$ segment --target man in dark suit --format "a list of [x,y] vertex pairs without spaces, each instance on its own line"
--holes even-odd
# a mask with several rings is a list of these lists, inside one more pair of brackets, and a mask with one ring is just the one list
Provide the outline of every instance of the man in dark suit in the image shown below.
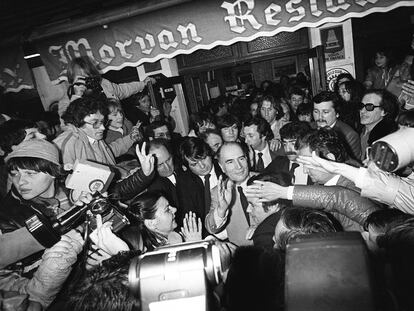
[[359,160],[361,157],[361,144],[359,135],[348,125],[338,119],[339,115],[338,106],[339,108],[339,97],[334,92],[326,91],[322,91],[313,98],[313,116],[318,128],[328,127],[332,128],[339,133],[341,139],[347,142],[345,146],[349,155],[355,160]]
[[[255,246],[263,247],[268,249],[272,249],[274,244],[273,237],[276,225],[279,220],[282,210],[291,205],[289,201],[285,200],[277,200],[269,202],[259,202],[258,198],[248,197],[249,205],[247,211],[249,213],[251,221],[248,236],[252,239]],[[252,185],[254,181],[267,181],[279,184],[279,185],[290,186],[290,176],[286,173],[278,173],[276,174],[260,174],[253,177],[248,180],[247,185]]]
[[279,156],[273,159],[272,163],[265,169],[265,173],[278,173],[282,172],[290,174],[292,184],[305,185],[310,183],[308,176],[303,170],[303,165],[296,162],[298,141],[310,132],[312,131],[309,123],[300,121],[293,121],[283,126],[280,130],[280,134],[285,154],[285,156]]
[[[205,142],[201,138],[195,137],[187,137],[180,146],[179,151],[181,159],[187,170],[180,175],[177,184],[177,193],[181,217],[184,217],[185,213],[192,212],[196,213],[197,217],[200,217],[203,223],[210,208],[211,198],[211,190],[218,185],[218,179],[222,174],[220,167],[213,159],[213,152]],[[204,236],[206,233],[203,227]]]
[[[149,146],[149,152],[155,156],[156,162],[155,160],[156,175],[154,180],[148,188],[149,191],[161,191],[169,202],[171,206],[177,207],[179,209],[176,187],[178,176],[181,173],[175,169],[173,153],[172,152],[170,143],[166,139],[156,138],[158,139],[151,140]],[[176,221],[179,226],[182,222],[182,219],[176,217]],[[177,215],[181,215],[180,214],[177,210]]]
[[362,155],[361,160],[365,160],[367,156],[366,153],[366,148],[372,144],[375,141],[397,130],[398,126],[395,119],[399,109],[399,104],[397,98],[391,93],[382,89],[380,90],[370,90],[366,92],[362,99],[362,102],[360,108],[360,122],[363,127],[360,138],[361,140]]
[[262,172],[272,161],[276,157],[276,153],[270,150],[269,141],[273,139],[274,135],[272,131],[268,122],[264,119],[260,117],[256,116],[249,119],[245,122],[243,130],[245,137],[245,141],[249,148],[249,158],[251,166],[251,170],[257,172]]

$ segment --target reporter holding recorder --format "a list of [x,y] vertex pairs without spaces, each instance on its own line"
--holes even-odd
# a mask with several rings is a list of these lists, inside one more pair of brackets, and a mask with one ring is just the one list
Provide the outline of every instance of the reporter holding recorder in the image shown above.
[[[0,268],[6,267],[18,261],[24,259],[21,266],[24,273],[29,272],[25,267],[29,267],[42,256],[38,252],[52,245],[46,241],[37,241],[26,228],[26,220],[35,215],[39,215],[43,219],[51,219],[72,208],[74,204],[80,206],[91,203],[92,197],[91,193],[82,193],[76,200],[71,200],[68,189],[63,185],[66,174],[59,162],[59,151],[52,143],[44,140],[35,139],[22,142],[6,157],[5,161],[12,180],[12,187],[8,194],[0,203],[0,253]],[[128,178],[112,185],[110,189],[112,196],[116,199],[123,198],[123,194],[129,183],[133,182],[135,190],[142,191],[149,185],[153,175],[153,160],[148,156],[145,164]]]
[[12,187],[8,194],[0,203],[0,229],[2,234],[0,260],[0,268],[24,258],[22,267],[24,273],[29,272],[26,268],[41,257],[41,253],[25,258],[51,245],[42,245],[27,231],[25,221],[33,215],[38,214],[47,218],[54,217],[71,208],[73,204],[80,205],[91,202],[91,194],[82,195],[75,203],[70,202],[68,195],[69,191],[63,185],[65,174],[59,162],[59,154],[57,148],[50,142],[38,139],[21,142],[5,159],[9,174],[12,180]]

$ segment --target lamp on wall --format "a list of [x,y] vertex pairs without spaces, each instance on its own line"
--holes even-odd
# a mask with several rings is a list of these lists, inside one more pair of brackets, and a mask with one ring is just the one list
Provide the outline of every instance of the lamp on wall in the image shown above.
[[28,64],[29,68],[33,68],[43,66],[43,63],[36,47],[33,43],[29,42],[24,42],[23,45],[24,58]]

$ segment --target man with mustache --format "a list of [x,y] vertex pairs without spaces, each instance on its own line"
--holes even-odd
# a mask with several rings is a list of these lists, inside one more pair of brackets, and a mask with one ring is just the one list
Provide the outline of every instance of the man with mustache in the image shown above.
[[313,98],[313,116],[318,128],[328,127],[333,128],[346,143],[346,147],[348,154],[350,154],[353,159],[358,160],[361,158],[361,145],[359,136],[350,126],[338,119],[339,117],[339,97],[334,92],[326,91],[322,91]]
[[301,121],[293,121],[283,126],[280,130],[280,134],[285,154],[284,156],[276,156],[265,170],[266,173],[274,173],[285,172],[290,174],[292,184],[301,185],[305,185],[311,183],[308,174],[304,173],[303,166],[302,164],[295,162],[298,155],[298,149],[297,151],[298,141],[301,139],[312,130],[309,123]]

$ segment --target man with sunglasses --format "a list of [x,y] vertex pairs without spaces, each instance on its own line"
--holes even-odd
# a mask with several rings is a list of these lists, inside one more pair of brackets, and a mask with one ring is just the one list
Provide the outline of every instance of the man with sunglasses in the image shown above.
[[398,126],[395,120],[396,115],[398,112],[398,100],[393,94],[385,90],[381,89],[375,90],[376,89],[367,91],[363,97],[359,108],[360,110],[360,121],[363,126],[362,131],[360,136],[362,153],[361,160],[365,160],[367,156],[366,149],[375,141],[397,130]]
[[[89,96],[85,96],[71,102],[66,111],[62,116],[67,126],[65,131],[56,138],[54,142],[61,151],[61,159],[66,169],[71,169],[76,160],[87,160],[106,165],[115,166],[115,158],[128,151],[134,142],[134,138],[131,134],[111,142],[108,146],[103,139],[107,123],[108,107],[106,99]],[[123,175],[123,170],[119,173]]]

